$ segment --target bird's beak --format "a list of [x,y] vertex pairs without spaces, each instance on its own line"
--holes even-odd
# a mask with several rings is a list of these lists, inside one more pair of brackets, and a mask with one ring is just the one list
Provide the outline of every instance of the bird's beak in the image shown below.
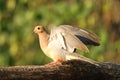
[[32,34],[35,34],[35,28],[32,32]]
[[32,34],[35,34],[33,30]]

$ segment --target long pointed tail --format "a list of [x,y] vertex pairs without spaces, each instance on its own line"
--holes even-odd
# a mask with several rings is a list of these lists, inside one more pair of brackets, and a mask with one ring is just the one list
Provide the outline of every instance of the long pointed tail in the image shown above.
[[73,54],[66,54],[66,60],[76,59],[79,60],[91,63],[92,64],[99,66],[99,62],[97,62],[93,60],[83,56],[76,53],[71,53]]

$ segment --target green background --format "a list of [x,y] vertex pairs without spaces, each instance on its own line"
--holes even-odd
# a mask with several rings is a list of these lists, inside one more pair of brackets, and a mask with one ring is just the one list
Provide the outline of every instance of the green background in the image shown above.
[[46,26],[54,25],[58,25],[65,24],[79,27],[95,33],[99,36],[101,45],[97,47],[92,46],[88,46],[90,50],[91,51],[87,54],[80,52],[80,54],[100,62],[111,62],[120,63],[120,0],[0,0],[0,66],[4,66],[25,65],[40,65],[48,63],[52,61],[50,58],[46,57],[39,47],[38,36],[32,33],[35,25],[42,25],[46,28],[49,28]]

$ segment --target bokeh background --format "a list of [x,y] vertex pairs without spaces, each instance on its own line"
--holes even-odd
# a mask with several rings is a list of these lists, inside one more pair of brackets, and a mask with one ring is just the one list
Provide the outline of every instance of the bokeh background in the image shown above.
[[39,25],[47,26],[52,25],[57,25],[66,24],[83,28],[95,33],[99,36],[101,45],[97,47],[89,46],[90,52],[85,54],[86,53],[81,52],[80,54],[100,62],[109,62],[120,63],[120,0],[0,0],[0,66],[4,66],[25,65],[40,65],[45,64],[52,61],[52,60],[44,55],[39,46],[38,37],[37,35],[31,33],[33,32],[34,26]]

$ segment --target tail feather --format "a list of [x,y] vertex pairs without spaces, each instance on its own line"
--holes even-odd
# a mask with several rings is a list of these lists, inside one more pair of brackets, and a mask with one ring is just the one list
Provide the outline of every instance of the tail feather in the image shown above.
[[72,54],[66,54],[66,59],[69,60],[75,59],[83,61],[88,62],[95,65],[99,66],[99,63],[93,60],[88,58],[81,55],[79,55],[76,53]]

